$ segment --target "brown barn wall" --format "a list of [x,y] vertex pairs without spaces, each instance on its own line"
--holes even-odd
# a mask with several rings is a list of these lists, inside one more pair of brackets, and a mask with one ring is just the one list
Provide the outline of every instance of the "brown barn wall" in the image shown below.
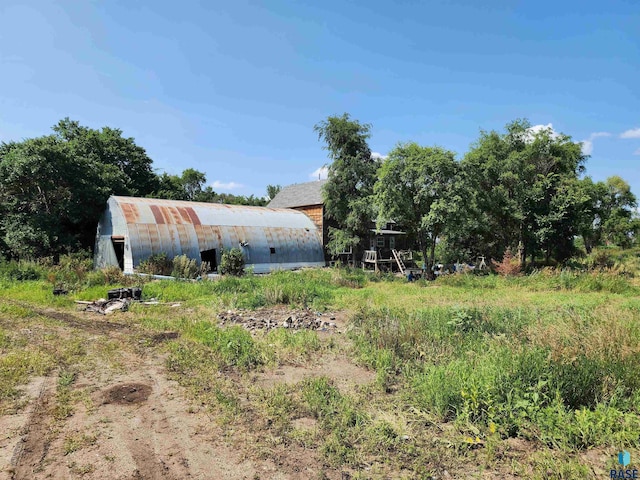
[[314,205],[312,206],[297,207],[294,209],[301,211],[307,215],[311,219],[318,229],[319,233],[323,231],[323,205]]
[[295,207],[295,209],[301,211],[307,215],[317,227],[320,234],[325,257],[325,261],[329,261],[330,257],[326,251],[326,247],[328,240],[328,223],[324,219],[324,205],[318,205]]

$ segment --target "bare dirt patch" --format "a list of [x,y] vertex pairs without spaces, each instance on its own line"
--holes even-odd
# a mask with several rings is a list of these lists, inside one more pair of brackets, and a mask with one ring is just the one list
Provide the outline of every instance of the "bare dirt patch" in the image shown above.
[[150,340],[153,344],[157,344],[165,342],[171,340],[177,339],[180,335],[178,332],[164,332],[152,335]]
[[138,383],[128,383],[126,384],[119,385],[109,388],[104,395],[104,403],[125,404],[123,405],[139,403],[146,401],[151,393],[152,389],[151,386]]
[[41,381],[39,391],[32,404],[26,421],[19,433],[18,440],[14,447],[8,470],[10,479],[31,478],[34,473],[40,470],[49,451],[52,439],[49,431],[52,419],[49,414],[54,392],[51,377],[46,377]]
[[313,418],[307,417],[303,417],[301,418],[295,419],[291,422],[293,427],[299,430],[313,430],[317,425],[317,420]]
[[[56,390],[60,388],[57,377],[41,378],[25,389],[24,406],[17,414],[0,416],[0,480],[81,478],[126,480],[145,479],[223,479],[236,480],[258,478],[278,480],[316,478],[325,468],[320,460],[299,448],[285,447],[257,448],[252,434],[240,420],[231,427],[221,427],[216,415],[204,406],[187,400],[184,389],[176,382],[168,379],[164,354],[156,346],[179,337],[177,332],[148,332],[136,325],[126,323],[125,314],[115,322],[52,309],[39,309],[38,314],[60,321],[62,325],[53,327],[59,341],[83,339],[87,352],[84,366],[70,385],[65,387],[71,410],[66,417],[58,415]],[[99,347],[106,340],[119,348],[108,357],[97,355]],[[130,341],[141,337],[150,340],[142,344]],[[113,354],[118,362],[110,361]]]
[[355,364],[346,356],[339,355],[335,356],[321,356],[308,365],[284,365],[274,370],[258,373],[252,379],[257,385],[267,389],[279,384],[295,384],[307,378],[327,377],[333,381],[340,390],[350,390],[355,386],[368,384],[375,380],[375,373]]

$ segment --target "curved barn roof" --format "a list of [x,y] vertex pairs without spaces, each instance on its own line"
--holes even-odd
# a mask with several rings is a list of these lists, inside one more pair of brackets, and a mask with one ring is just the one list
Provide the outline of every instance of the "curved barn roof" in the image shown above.
[[222,250],[241,246],[246,264],[253,265],[256,272],[293,268],[309,265],[325,265],[320,237],[314,224],[305,214],[294,210],[248,206],[115,196],[108,200],[107,209],[99,224],[96,243],[96,265],[115,264],[109,248],[114,241],[124,241],[124,271],[131,271],[143,260],[156,253],[166,253],[171,258],[183,254],[200,261],[203,252],[215,253],[218,265]]

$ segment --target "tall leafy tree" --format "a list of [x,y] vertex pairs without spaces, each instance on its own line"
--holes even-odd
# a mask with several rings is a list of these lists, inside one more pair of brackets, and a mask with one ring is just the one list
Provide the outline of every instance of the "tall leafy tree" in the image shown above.
[[462,162],[467,189],[473,197],[472,206],[477,217],[476,230],[470,234],[481,240],[478,249],[484,249],[483,253],[494,258],[500,258],[507,247],[518,251],[520,260],[524,265],[528,254],[533,257],[542,250],[548,256],[554,254],[559,261],[569,254],[575,227],[570,221],[572,213],[581,201],[580,195],[573,197],[569,203],[563,201],[572,183],[583,170],[583,164],[586,158],[582,153],[580,144],[573,142],[569,136],[556,133],[549,129],[533,130],[527,120],[516,120],[506,126],[506,133],[483,131]]
[[70,145],[56,136],[52,135],[16,143],[3,150],[0,160],[0,202],[0,229],[11,256],[22,257],[35,257],[47,255],[54,255],[81,247],[90,247],[95,236],[95,229],[106,200],[113,189],[122,191],[126,182],[124,175],[114,167],[96,164],[82,157],[74,156]]
[[114,191],[114,193],[135,196],[144,196],[157,188],[157,178],[152,169],[152,160],[143,148],[136,144],[133,138],[123,137],[121,130],[107,127],[97,130],[82,126],[76,121],[65,118],[52,128],[58,138],[69,145],[73,158],[81,158],[100,168],[108,166],[118,169],[123,175],[125,183],[121,191]]
[[577,181],[577,186],[585,200],[574,220],[576,224],[578,234],[582,237],[586,252],[591,253],[592,249],[601,243],[602,235],[602,203],[605,193],[605,186],[603,182],[594,183],[590,177],[586,177]]
[[338,116],[331,116],[314,127],[320,140],[324,142],[331,162],[328,167],[328,180],[324,186],[324,204],[326,215],[336,225],[329,230],[330,241],[328,247],[331,252],[336,253],[350,246],[355,247],[358,256],[360,241],[366,237],[374,219],[372,197],[379,161],[373,158],[368,143],[371,126],[350,118],[348,113]]
[[637,234],[640,233],[639,229],[638,220],[634,214],[638,204],[635,196],[631,191],[629,184],[619,176],[612,176],[607,179],[601,188],[602,196],[600,207],[602,238],[604,242],[615,244],[622,247],[629,247]]
[[375,186],[376,203],[379,207],[378,217],[379,223],[392,219],[402,225],[412,237],[417,240],[426,263],[427,272],[431,272],[434,262],[436,243],[446,231],[448,227],[452,227],[457,223],[462,202],[462,198],[458,189],[458,167],[454,153],[439,147],[423,147],[415,143],[408,143],[396,146],[382,164],[377,182]]
[[119,130],[106,128],[99,131],[80,126],[77,122],[65,119],[52,128],[55,134],[1,145],[0,154],[0,233],[6,254],[18,257],[33,257],[57,254],[79,248],[90,248],[94,242],[96,225],[109,195],[114,194],[136,195],[153,186],[156,178],[151,169],[151,161],[140,147],[136,146],[132,139],[123,139]]
[[630,247],[640,232],[640,221],[636,216],[637,201],[627,182],[618,176],[612,176],[604,182],[593,182],[589,176],[579,181],[580,185],[587,199],[581,212],[576,217],[579,227],[579,232],[583,239],[586,251],[590,253],[594,247],[606,244],[614,244],[624,247]]

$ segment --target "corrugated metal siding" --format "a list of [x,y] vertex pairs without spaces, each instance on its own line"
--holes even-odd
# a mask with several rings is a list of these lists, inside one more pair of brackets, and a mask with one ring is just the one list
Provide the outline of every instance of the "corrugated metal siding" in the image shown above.
[[[240,206],[126,197],[110,197],[108,207],[98,228],[98,236],[120,235],[125,237],[125,271],[130,271],[151,255],[164,252],[171,257],[184,254],[199,261],[201,251],[216,249],[218,265],[222,250],[238,247],[241,241],[248,243],[243,249],[247,266],[254,265],[256,272],[307,265],[324,265],[324,258],[319,234],[313,222],[305,214],[291,210],[260,207]],[[105,241],[96,242],[96,265],[113,264],[112,259],[104,249]],[[113,226],[107,234],[107,222]],[[275,248],[275,253],[271,253],[271,248]]]

